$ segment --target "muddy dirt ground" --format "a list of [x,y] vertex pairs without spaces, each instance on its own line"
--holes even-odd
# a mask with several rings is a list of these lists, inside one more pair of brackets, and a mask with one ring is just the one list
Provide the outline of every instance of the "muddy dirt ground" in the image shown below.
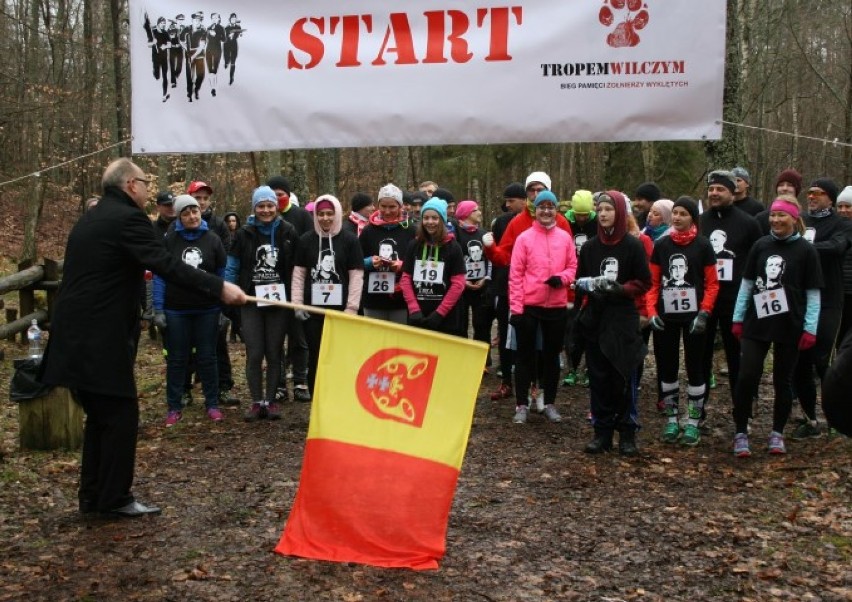
[[[664,420],[655,410],[653,362],[649,359],[642,387],[640,457],[627,460],[616,453],[593,458],[581,452],[592,431],[586,421],[588,390],[581,387],[560,387],[558,403],[565,421],[555,425],[534,414],[527,425],[512,425],[513,402],[492,402],[487,394],[499,383],[495,375],[484,377],[447,535],[447,552],[437,571],[417,572],[284,558],[273,553],[297,489],[310,403],[287,403],[282,421],[248,424],[241,420],[242,409],[228,410],[223,424],[208,422],[199,401],[188,409],[183,422],[173,429],[164,429],[164,371],[157,343],[144,340],[138,367],[143,423],[138,444],[136,497],[164,508],[160,517],[115,521],[82,518],[77,511],[78,452],[20,452],[17,443],[17,406],[7,401],[0,410],[0,600],[343,600],[513,601],[532,600],[805,600],[852,601],[852,440],[838,436],[788,442],[788,455],[771,458],[762,447],[769,430],[770,390],[764,382],[753,433],[753,458],[743,460],[732,457],[727,381],[721,375],[702,442],[696,449],[665,445],[658,440]],[[23,350],[7,342],[0,372],[5,400],[13,357]],[[241,345],[233,344],[231,357],[238,376],[237,394],[246,399]]]

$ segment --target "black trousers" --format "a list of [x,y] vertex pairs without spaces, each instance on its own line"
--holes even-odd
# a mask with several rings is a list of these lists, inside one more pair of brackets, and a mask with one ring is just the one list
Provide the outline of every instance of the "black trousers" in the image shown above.
[[734,394],[734,420],[737,434],[747,432],[748,421],[752,414],[752,403],[763,371],[765,359],[771,345],[773,349],[773,383],[775,395],[773,417],[773,430],[782,434],[789,417],[792,405],[792,390],[791,385],[793,370],[799,354],[797,340],[769,342],[742,338],[742,370]]
[[136,447],[139,415],[138,400],[118,397],[78,390],[77,396],[86,414],[81,466],[80,488],[78,493],[81,509],[104,512],[124,506],[135,500],[131,491],[134,477]]
[[314,392],[317,373],[319,353],[322,337],[322,333],[324,325],[324,316],[317,314],[311,314],[308,320],[302,322],[304,332],[308,348],[308,355],[307,378],[310,391]]
[[[566,316],[566,310],[562,308],[525,308],[524,312],[515,327],[517,343],[517,352],[515,368],[515,393],[518,407],[528,405],[527,393],[536,375],[536,359],[540,362],[541,374],[541,384],[543,391],[545,404],[552,404],[555,400],[558,386],[559,370],[559,354],[562,347]],[[542,349],[540,355],[536,353],[536,342],[539,331],[542,338]]]
[[506,348],[509,322],[509,302],[508,295],[501,295],[497,294],[495,304],[495,313],[498,326],[498,353],[502,376],[502,383],[512,388],[513,376],[512,370],[515,360],[515,351]]
[[809,420],[816,420],[816,410],[817,390],[815,382],[815,374],[822,381],[829,366],[831,355],[835,345],[842,316],[842,308],[826,308],[822,307],[820,312],[817,330],[817,337],[816,344],[810,349],[799,353],[793,377],[793,387],[803,411]]
[[[727,362],[729,387],[732,398],[738,382],[740,367],[740,343],[731,331],[733,311],[733,305],[729,303],[717,304],[708,321],[705,333],[704,368],[703,381],[709,383],[713,365],[715,337],[718,328],[720,330]],[[708,386],[705,401],[705,410],[710,390]]]

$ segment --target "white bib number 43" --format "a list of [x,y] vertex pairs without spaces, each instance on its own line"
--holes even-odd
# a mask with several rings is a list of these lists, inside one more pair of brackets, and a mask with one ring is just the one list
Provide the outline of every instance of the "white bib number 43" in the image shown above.
[[[274,284],[255,285],[255,296],[259,298],[271,301],[287,301],[285,286],[279,283]],[[256,306],[260,307],[273,305],[270,303],[258,301]]]

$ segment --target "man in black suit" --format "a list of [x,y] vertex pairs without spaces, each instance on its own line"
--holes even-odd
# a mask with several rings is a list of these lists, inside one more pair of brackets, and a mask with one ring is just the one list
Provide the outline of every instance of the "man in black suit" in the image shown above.
[[83,214],[70,233],[66,248],[63,280],[51,324],[51,336],[43,357],[41,381],[49,385],[67,387],[74,391],[86,414],[79,495],[80,510],[84,513],[99,512],[118,517],[132,517],[159,513],[159,509],[136,501],[131,491],[133,479],[139,414],[137,394],[133,371],[140,326],[140,299],[144,270],[148,269],[170,282],[193,287],[231,304],[245,304],[245,296],[241,289],[217,277],[192,268],[170,254],[156,237],[150,221],[143,209],[148,201],[148,187],[151,181],[138,166],[128,159],[119,159],[108,165],[102,180],[104,195],[95,208]]

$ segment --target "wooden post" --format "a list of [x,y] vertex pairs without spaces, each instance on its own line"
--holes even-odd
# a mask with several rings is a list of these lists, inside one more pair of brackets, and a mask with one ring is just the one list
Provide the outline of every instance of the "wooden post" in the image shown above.
[[[6,324],[16,321],[18,313],[16,309],[12,308],[8,308],[5,310],[6,318]],[[8,335],[7,340],[14,342],[15,338],[15,333]]]
[[[44,258],[44,281],[58,281],[60,277],[60,264],[54,260]],[[46,288],[48,322],[52,320],[54,305],[57,293],[57,289],[51,286],[52,287]]]
[[70,391],[63,387],[55,387],[46,395],[36,399],[19,402],[19,441],[22,450],[53,450],[57,449],[76,450],[81,448],[83,441],[83,423],[84,413],[82,407],[74,400]]
[[[35,308],[35,299],[34,290],[31,288],[23,288],[19,290],[19,307],[20,315],[23,316],[27,315],[33,312]],[[18,267],[19,272],[20,272],[32,267],[32,262],[26,261],[19,264]],[[27,335],[25,329],[21,334],[21,343],[27,343]]]

